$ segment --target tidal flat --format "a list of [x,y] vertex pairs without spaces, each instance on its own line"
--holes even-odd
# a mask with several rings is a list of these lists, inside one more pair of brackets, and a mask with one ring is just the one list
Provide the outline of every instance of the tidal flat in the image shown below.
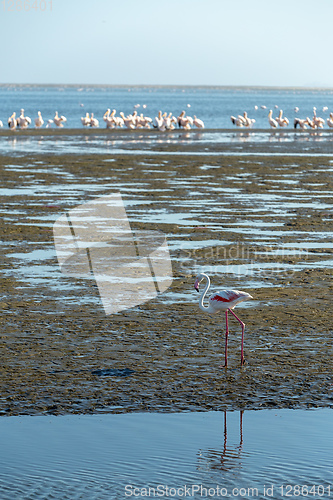
[[[105,153],[57,154],[38,152],[4,153],[0,158],[1,179],[1,246],[3,256],[1,266],[1,388],[0,411],[1,415],[31,415],[81,413],[167,412],[276,408],[333,407],[332,288],[332,259],[333,163],[329,144],[325,146],[326,157],[317,153],[318,144],[309,139],[314,154],[307,157],[303,142],[292,143],[291,154],[284,154],[286,144],[242,144],[241,154],[221,154],[221,146],[213,141],[207,143],[204,150],[171,143],[146,147],[140,154]],[[105,315],[95,283],[91,280],[69,278],[61,274],[54,246],[52,227],[55,220],[71,208],[103,195],[121,192],[132,229],[160,230],[166,235],[172,263],[173,281],[169,289],[149,302],[110,316]],[[232,288],[248,291],[255,299],[237,307],[236,313],[245,323],[245,365],[240,367],[240,326],[230,319],[229,368],[222,368],[224,357],[224,313],[209,317],[198,309],[198,295],[193,287],[196,274],[205,270],[211,277],[213,290]],[[135,134],[127,134],[130,142]]]

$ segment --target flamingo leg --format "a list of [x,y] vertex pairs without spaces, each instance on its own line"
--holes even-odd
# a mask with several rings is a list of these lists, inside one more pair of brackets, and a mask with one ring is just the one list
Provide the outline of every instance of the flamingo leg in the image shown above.
[[226,326],[225,343],[225,365],[223,366],[227,367],[227,352],[228,334],[229,333],[228,326],[228,310],[225,311],[226,315]]
[[238,321],[241,325],[242,329],[242,333],[241,348],[241,367],[245,362],[243,350],[244,348],[244,337],[245,325],[231,309],[228,309],[231,313]]

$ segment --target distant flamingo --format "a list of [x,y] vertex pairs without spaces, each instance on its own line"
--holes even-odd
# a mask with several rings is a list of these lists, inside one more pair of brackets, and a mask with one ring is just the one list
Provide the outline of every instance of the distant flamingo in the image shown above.
[[317,116],[316,111],[316,107],[314,107],[313,110],[313,122],[315,126],[315,128],[323,128],[325,122],[322,118]]
[[17,123],[16,114],[14,111],[13,113],[8,119],[8,127],[12,130],[16,130],[17,126]]
[[126,118],[123,112],[121,112],[119,113],[126,127],[126,128],[131,129],[135,129],[135,121],[134,123],[133,115],[130,115],[127,117]]
[[244,118],[244,124],[246,127],[250,127],[251,128],[255,122],[257,120],[249,118],[246,111],[245,110],[243,114]]
[[244,118],[242,116],[238,115],[238,117],[230,116],[230,118],[233,124],[239,127],[241,127],[245,126]]
[[34,119],[35,124],[35,128],[39,128],[43,126],[44,122],[44,120],[43,119],[40,111],[38,111],[38,117]]
[[90,126],[93,127],[98,127],[99,125],[99,121],[95,118],[94,117],[94,113],[91,113],[90,122]]
[[155,117],[155,120],[153,124],[153,127],[163,131],[163,121],[162,112],[163,111],[159,110],[158,115],[159,116]]
[[185,111],[183,110],[177,118],[177,121],[179,128],[184,127],[185,127],[185,126],[187,122],[187,120],[185,118]]
[[17,125],[22,129],[24,129],[28,127],[31,123],[31,118],[27,116],[24,115],[24,109],[21,109],[21,113],[19,117],[17,119]]
[[63,127],[63,122],[66,122],[67,120],[65,116],[60,116],[59,118],[58,111],[56,111],[53,120],[54,124],[58,127]]
[[269,125],[273,128],[277,128],[278,126],[278,122],[274,119],[272,117],[272,110],[270,110],[268,116]]
[[90,116],[88,112],[85,113],[87,114],[83,117],[81,117],[81,122],[83,126],[88,127],[90,124]]
[[276,117],[276,121],[278,122],[279,126],[284,127],[289,125],[289,122],[288,118],[284,117],[283,116],[283,110],[280,110],[279,115],[280,116]]
[[197,118],[195,114],[193,117],[193,124],[198,128],[205,128],[204,123],[201,119]]
[[203,304],[203,301],[210,286],[210,279],[207,274],[201,273],[197,276],[194,287],[199,293],[199,285],[202,280],[206,279],[207,283],[205,288],[200,297],[199,302],[199,306],[202,311],[212,314],[218,313],[219,311],[224,310],[226,317],[225,353],[225,367],[227,367],[227,346],[229,329],[228,331],[228,311],[234,316],[241,325],[242,329],[241,352],[241,365],[243,365],[245,361],[243,352],[245,324],[240,320],[232,310],[237,304],[243,301],[254,298],[246,292],[234,290],[223,290],[216,293],[209,297],[209,304],[206,308]]
[[294,121],[294,129],[296,129],[298,125],[299,125],[302,130],[307,129],[308,124],[309,126],[308,118],[306,119],[301,119],[295,118]]
[[330,113],[329,119],[328,117],[327,119],[327,123],[330,128],[333,128],[333,113]]

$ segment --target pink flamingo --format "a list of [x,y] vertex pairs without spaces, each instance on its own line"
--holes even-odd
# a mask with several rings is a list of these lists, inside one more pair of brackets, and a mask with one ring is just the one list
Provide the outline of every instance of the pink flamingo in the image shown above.
[[243,352],[245,324],[239,319],[232,309],[240,302],[254,298],[246,292],[235,290],[223,290],[216,293],[209,297],[209,303],[208,307],[203,306],[203,301],[210,286],[210,279],[206,273],[200,273],[196,278],[194,287],[199,293],[199,284],[204,278],[207,281],[206,286],[199,299],[199,306],[202,311],[212,314],[218,313],[221,309],[225,311],[226,319],[225,351],[225,367],[227,367],[227,346],[229,329],[228,328],[228,311],[236,318],[241,325],[242,329],[241,350],[241,365],[243,365],[245,361]]

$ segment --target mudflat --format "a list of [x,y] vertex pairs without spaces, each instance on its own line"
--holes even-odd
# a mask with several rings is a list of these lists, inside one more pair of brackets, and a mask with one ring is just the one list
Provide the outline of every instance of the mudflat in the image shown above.
[[[1,226],[1,345],[0,413],[4,415],[152,411],[186,411],[333,406],[332,289],[332,216],[333,200],[332,161],[329,156],[306,156],[302,146],[293,144],[294,155],[275,155],[278,145],[251,145],[251,155],[219,155],[219,146],[212,143],[204,149],[182,155],[182,146],[165,143],[158,155],[143,154],[28,154],[0,156],[2,209]],[[135,229],[157,229],[166,234],[172,262],[173,282],[169,290],[149,302],[110,316],[105,315],[93,280],[79,280],[62,275],[57,262],[52,231],[53,222],[67,210],[92,199],[112,192],[121,192],[131,226]],[[245,323],[245,366],[240,366],[240,324],[229,318],[229,367],[224,369],[224,313],[211,316],[199,310],[197,292],[192,288],[198,271],[207,271],[212,281],[212,291],[225,288],[245,289],[254,298],[234,310]]]

